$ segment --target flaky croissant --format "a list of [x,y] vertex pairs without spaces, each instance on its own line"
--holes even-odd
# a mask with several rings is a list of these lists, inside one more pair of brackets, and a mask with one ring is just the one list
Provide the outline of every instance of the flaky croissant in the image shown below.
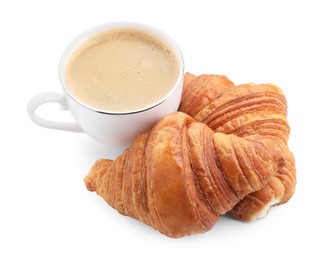
[[[282,204],[288,201],[294,193],[296,183],[294,155],[289,151],[287,144],[290,130],[287,118],[287,104],[283,93],[279,88],[271,84],[264,84],[258,85],[250,84],[240,85],[234,88],[234,84],[225,76],[209,75],[194,76],[193,74],[187,73],[185,78],[183,98],[179,110],[191,115],[195,120],[205,123],[215,132],[219,132],[227,134],[233,134],[239,137],[254,136],[262,136],[271,140],[279,146],[282,152],[277,155],[284,156],[277,159],[280,166],[278,170],[266,186],[256,192],[250,194],[237,204],[231,211],[232,216],[238,219],[245,220],[253,220],[265,216],[271,205]],[[195,109],[193,102],[197,102],[199,99],[199,110]]]
[[[105,199],[107,203],[123,214],[137,219],[151,226],[167,236],[175,237],[204,232],[210,229],[222,214],[230,211],[235,217],[247,220],[263,214],[272,203],[282,203],[288,200],[294,191],[295,179],[294,159],[287,146],[289,128],[286,118],[286,102],[280,89],[272,85],[246,85],[235,87],[226,77],[206,75],[197,77],[187,73],[185,80],[184,92],[180,109],[188,114],[177,112],[163,118],[150,130],[138,136],[133,145],[114,161],[102,159],[97,161],[84,180],[88,189],[96,192]],[[192,80],[202,82],[193,84]]]

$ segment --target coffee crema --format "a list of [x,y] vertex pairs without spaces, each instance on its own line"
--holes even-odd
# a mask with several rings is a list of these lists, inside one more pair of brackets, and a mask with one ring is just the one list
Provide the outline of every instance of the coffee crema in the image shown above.
[[166,43],[154,36],[146,32],[133,29],[116,29],[100,33],[90,38],[76,48],[70,57],[66,65],[65,73],[65,77],[69,90],[76,99],[89,106],[100,111],[113,112],[124,112],[140,110],[149,106],[157,102],[167,95],[176,83],[180,72],[178,60],[172,50]]

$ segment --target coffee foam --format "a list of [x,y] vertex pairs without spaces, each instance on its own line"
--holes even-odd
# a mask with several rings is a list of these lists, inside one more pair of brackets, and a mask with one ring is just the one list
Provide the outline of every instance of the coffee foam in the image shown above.
[[89,39],[76,48],[70,57],[67,63],[65,73],[65,77],[69,90],[76,99],[89,106],[99,110],[111,112],[124,112],[142,109],[155,103],[165,97],[175,84],[179,74],[179,64],[177,59],[169,46],[159,39],[145,32],[132,29],[119,29],[101,33]]

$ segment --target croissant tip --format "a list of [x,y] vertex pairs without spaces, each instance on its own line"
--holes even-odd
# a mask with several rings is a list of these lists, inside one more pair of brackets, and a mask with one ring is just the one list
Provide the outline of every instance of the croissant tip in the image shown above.
[[85,182],[86,188],[90,191],[96,191],[97,189],[97,182],[98,176],[103,174],[103,173],[112,162],[111,160],[105,159],[100,159],[96,161],[96,162],[91,168],[87,176],[84,177],[83,181]]
[[94,192],[92,191],[96,191],[96,186],[94,182],[89,178],[89,175],[87,175],[83,180],[85,184],[85,185],[88,190]]

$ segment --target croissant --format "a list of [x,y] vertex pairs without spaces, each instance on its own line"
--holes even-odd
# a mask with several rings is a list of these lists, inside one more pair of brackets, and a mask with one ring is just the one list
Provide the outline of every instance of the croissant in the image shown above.
[[286,102],[280,89],[273,85],[243,85],[235,87],[233,83],[224,76],[204,75],[197,77],[191,74],[186,74],[182,102],[179,111],[163,118],[150,130],[139,135],[131,146],[114,161],[105,159],[98,160],[84,179],[87,188],[91,191],[96,191],[110,205],[124,215],[130,216],[151,226],[165,235],[174,238],[207,231],[212,228],[221,215],[229,212],[236,218],[247,220],[264,215],[272,204],[286,202],[292,196],[295,185],[295,172],[293,156],[287,146],[289,128],[286,118]]
[[[287,202],[292,196],[294,192],[296,183],[294,155],[289,151],[287,144],[290,131],[289,125],[287,119],[287,104],[283,92],[277,87],[271,84],[255,85],[251,83],[234,87],[234,84],[227,77],[220,75],[206,75],[196,76],[186,72],[183,96],[179,110],[191,115],[196,120],[205,123],[215,132],[219,132],[227,134],[233,134],[239,137],[252,136],[262,136],[271,140],[280,146],[282,158],[278,158],[280,165],[278,170],[267,185],[260,190],[248,195],[241,201],[230,211],[231,215],[238,219],[242,220],[249,221],[264,217],[267,213],[272,205],[278,205]],[[197,101],[195,100],[199,100],[199,109],[198,111],[192,103]]]

